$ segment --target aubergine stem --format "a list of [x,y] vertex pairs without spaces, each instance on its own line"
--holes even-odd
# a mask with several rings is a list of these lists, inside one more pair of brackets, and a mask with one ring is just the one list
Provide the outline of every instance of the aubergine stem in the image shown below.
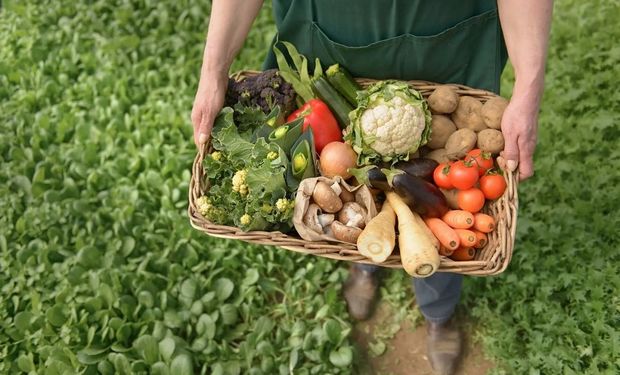
[[390,168],[392,169],[382,168],[381,171],[386,176],[389,186],[393,188],[393,180],[395,176],[401,175],[407,173],[402,170],[396,169]]

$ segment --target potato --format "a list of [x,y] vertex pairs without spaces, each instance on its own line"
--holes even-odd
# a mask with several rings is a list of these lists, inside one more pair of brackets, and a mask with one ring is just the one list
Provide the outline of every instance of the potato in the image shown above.
[[446,116],[440,115],[433,115],[431,123],[431,133],[429,143],[428,141],[427,146],[433,149],[443,148],[449,136],[456,131],[456,127],[454,123]]
[[481,113],[483,120],[487,127],[494,129],[501,129],[501,122],[504,111],[507,106],[509,102],[504,98],[498,96],[493,98],[489,100],[483,105],[481,109]]
[[482,103],[478,100],[469,96],[461,96],[457,107],[451,117],[457,128],[460,129],[466,128],[476,132],[483,130],[487,128],[481,115]]
[[452,113],[456,108],[458,104],[458,100],[459,96],[453,88],[449,86],[440,86],[434,90],[427,100],[432,112],[441,114],[445,114]]
[[476,145],[476,141],[477,137],[475,132],[467,128],[463,128],[456,131],[450,135],[447,141],[445,146],[446,152],[447,157],[451,159],[459,159],[465,156],[467,152],[473,149]]
[[447,157],[446,150],[447,149],[442,148],[431,151],[423,157],[437,161],[439,163],[446,163],[450,161],[451,160]]
[[493,154],[497,154],[504,149],[504,138],[500,130],[493,129],[487,129],[478,133],[478,139],[477,144],[480,149],[484,151],[489,152]]

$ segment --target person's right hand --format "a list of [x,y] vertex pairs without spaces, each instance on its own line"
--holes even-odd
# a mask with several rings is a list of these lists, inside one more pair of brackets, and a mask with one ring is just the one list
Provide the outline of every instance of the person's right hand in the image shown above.
[[194,132],[194,141],[197,147],[207,142],[210,136],[214,121],[217,115],[223,106],[228,82],[228,76],[224,73],[202,73],[194,101],[191,116]]

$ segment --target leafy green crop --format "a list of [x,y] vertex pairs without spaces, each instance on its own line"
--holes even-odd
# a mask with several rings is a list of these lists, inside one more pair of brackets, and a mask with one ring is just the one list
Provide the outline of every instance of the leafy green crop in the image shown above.
[[[535,158],[536,175],[519,188],[520,205],[516,247],[511,264],[503,276],[468,280],[465,289],[466,310],[471,312],[486,329],[484,333],[485,346],[500,362],[509,374],[620,374],[620,277],[617,272],[620,261],[620,149],[620,94],[615,83],[620,73],[620,48],[617,42],[620,32],[612,20],[620,18],[620,5],[613,1],[597,1],[585,3],[568,0],[556,2],[547,70],[546,89],[540,118],[539,143]],[[510,94],[513,75],[509,69],[504,76],[506,95]]]
[[[193,145],[189,113],[197,80],[210,6],[208,2],[182,1],[177,2],[119,1],[60,2],[5,2],[0,18],[0,211],[0,373],[36,372],[48,374],[85,373],[235,374],[348,373],[353,358],[344,304],[338,296],[343,273],[336,263],[269,248],[250,246],[239,242],[211,239],[190,228],[186,214],[189,170],[196,151]],[[269,6],[265,7],[247,46],[257,45],[249,54],[245,50],[234,66],[258,68],[267,40],[262,35],[274,35]]]
[[[189,169],[195,153],[189,119],[210,8],[210,2],[129,0],[64,2],[3,1],[0,20],[0,373],[36,372],[41,374],[90,373],[326,374],[355,372],[350,364],[358,362],[348,337],[351,327],[339,290],[347,265],[285,251],[207,237],[190,228],[186,215]],[[461,314],[473,317],[481,328],[485,347],[506,374],[615,374],[620,372],[620,279],[618,275],[620,210],[619,91],[618,2],[607,0],[589,2],[557,0],[534,178],[521,186],[517,247],[510,267],[502,276],[466,279]],[[275,30],[267,2],[232,70],[259,68]],[[389,301],[405,309],[411,297],[407,277],[390,277],[383,289]],[[506,71],[504,87],[509,94],[512,71]],[[380,353],[381,336],[374,345]]]

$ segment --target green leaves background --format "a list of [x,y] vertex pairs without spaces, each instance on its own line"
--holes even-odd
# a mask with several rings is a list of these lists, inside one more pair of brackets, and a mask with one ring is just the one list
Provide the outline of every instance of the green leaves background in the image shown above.
[[[211,3],[182,0],[170,2],[116,0],[68,2],[4,1],[0,16],[0,344],[0,373],[36,372],[44,374],[87,373],[232,374],[351,373],[356,354],[348,338],[351,327],[339,292],[346,265],[280,250],[209,238],[192,230],[185,215],[190,165],[195,153],[189,119]],[[505,374],[610,374],[620,372],[618,241],[620,198],[619,110],[620,94],[617,88],[620,58],[617,1],[556,1],[535,177],[522,185],[517,247],[510,268],[501,277],[467,278],[461,310],[483,328],[480,337]],[[267,2],[232,70],[259,67],[275,29]],[[407,278],[392,278],[384,290],[410,296]],[[509,96],[513,74],[507,69],[503,88]]]

